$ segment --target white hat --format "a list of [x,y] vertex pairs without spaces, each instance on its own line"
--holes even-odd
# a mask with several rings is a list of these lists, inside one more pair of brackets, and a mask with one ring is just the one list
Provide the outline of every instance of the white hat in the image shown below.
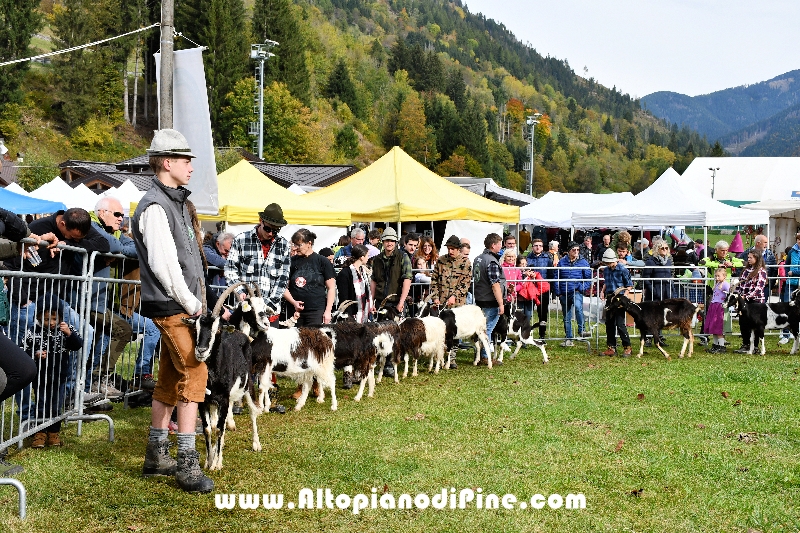
[[148,156],[157,156],[168,155],[192,158],[196,157],[192,152],[186,139],[183,134],[173,129],[156,130],[150,147],[147,151]]
[[614,263],[618,261],[617,255],[611,248],[607,248],[603,254],[602,258],[602,262],[605,263]]

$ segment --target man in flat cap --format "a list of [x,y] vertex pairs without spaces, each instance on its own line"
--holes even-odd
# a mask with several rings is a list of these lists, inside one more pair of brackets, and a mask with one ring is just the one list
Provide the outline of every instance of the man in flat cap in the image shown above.
[[[148,152],[150,165],[156,176],[151,187],[140,201],[133,217],[131,227],[140,263],[141,285],[141,314],[152,319],[161,333],[162,347],[159,365],[159,378],[153,393],[151,424],[143,471],[145,477],[174,475],[180,488],[188,492],[211,492],[214,487],[213,481],[202,473],[199,464],[199,455],[195,448],[195,428],[199,402],[204,400],[208,374],[206,365],[195,358],[195,333],[182,320],[200,314],[202,307],[204,270],[196,233],[186,204],[190,191],[184,187],[189,183],[193,170],[191,162],[193,155],[184,136],[173,128],[156,131]],[[168,424],[173,410],[177,405],[178,445],[177,462],[169,455]]]

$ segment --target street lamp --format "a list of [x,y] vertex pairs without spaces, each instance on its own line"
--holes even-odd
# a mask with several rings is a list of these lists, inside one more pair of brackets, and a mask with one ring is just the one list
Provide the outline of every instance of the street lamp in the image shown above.
[[[264,80],[264,61],[275,55],[267,51],[271,48],[278,45],[279,43],[267,39],[265,44],[251,44],[250,58],[259,61],[258,74],[259,74],[258,87],[258,94],[256,100],[258,104],[258,121],[257,126],[258,142],[257,149],[259,158],[263,160],[263,102]],[[255,133],[251,127],[251,134]]]
[[715,187],[715,181],[716,173],[719,169],[719,167],[709,167],[709,170],[712,171],[712,181],[711,198],[714,199]]
[[534,168],[534,154],[535,125],[539,123],[539,119],[543,115],[540,113],[534,113],[533,115],[529,115],[527,118],[526,124],[531,127],[530,139],[531,143],[530,148],[530,171],[528,192],[530,196],[533,196]]

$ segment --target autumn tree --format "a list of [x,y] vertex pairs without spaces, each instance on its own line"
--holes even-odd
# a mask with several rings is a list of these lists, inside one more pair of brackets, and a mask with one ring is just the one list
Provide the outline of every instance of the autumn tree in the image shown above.
[[422,102],[417,92],[411,92],[402,104],[395,132],[400,147],[413,158],[431,168],[438,161],[438,152],[436,148],[436,140],[430,128],[427,127]]

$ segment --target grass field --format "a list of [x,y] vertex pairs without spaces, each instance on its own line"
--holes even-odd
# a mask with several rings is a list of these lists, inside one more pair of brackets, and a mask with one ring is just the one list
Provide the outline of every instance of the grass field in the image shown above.
[[[539,351],[523,351],[517,359],[492,369],[471,366],[468,352],[461,352],[458,370],[377,385],[375,398],[352,402],[354,391],[339,390],[339,412],[311,401],[301,412],[260,417],[262,453],[251,452],[249,418],[237,417],[238,431],[228,434],[223,471],[211,474],[219,493],[282,493],[295,502],[300,488],[329,488],[333,494],[394,494],[440,493],[442,489],[482,488],[483,494],[512,494],[525,501],[535,494],[584,494],[586,509],[477,509],[474,502],[465,509],[365,510],[355,516],[351,510],[216,510],[214,495],[186,495],[175,487],[174,479],[144,479],[140,477],[150,409],[114,409],[117,442],[109,443],[105,424],[85,424],[83,437],[77,437],[75,423],[65,428],[63,449],[24,450],[10,457],[26,469],[19,478],[28,489],[28,518],[22,522],[16,518],[16,490],[0,486],[0,531],[26,532],[207,531],[734,531],[797,531],[800,527],[800,411],[797,382],[800,357],[788,355],[788,346],[778,346],[772,337],[767,356],[709,355],[701,347],[692,359],[666,361],[650,348],[642,359],[601,358],[580,348],[567,349],[550,346],[551,363],[542,366]],[[280,389],[283,403],[292,408],[289,382]],[[674,353],[679,343],[672,338],[669,345]]]

